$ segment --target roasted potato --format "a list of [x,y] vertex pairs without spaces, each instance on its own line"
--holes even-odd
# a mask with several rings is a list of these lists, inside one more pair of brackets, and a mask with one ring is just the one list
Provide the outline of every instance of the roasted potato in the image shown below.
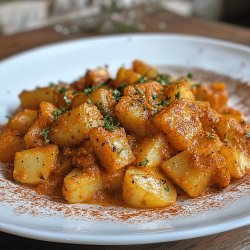
[[126,204],[132,207],[145,208],[152,208],[163,207],[171,205],[176,202],[177,195],[175,189],[171,183],[165,176],[161,174],[153,175],[143,170],[134,167],[130,167],[125,174],[123,186],[123,191],[122,196]]
[[35,185],[45,181],[49,176],[52,171],[56,166],[59,152],[57,145],[49,145],[42,147],[38,147],[31,149],[21,151],[16,153],[14,163],[14,170],[13,175],[14,179],[22,183],[29,184],[33,184]]

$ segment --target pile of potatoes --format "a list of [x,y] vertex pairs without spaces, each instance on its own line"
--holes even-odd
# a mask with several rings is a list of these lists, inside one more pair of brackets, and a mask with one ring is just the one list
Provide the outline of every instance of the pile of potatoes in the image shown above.
[[217,82],[207,85],[197,84],[190,73],[187,77],[175,79],[169,75],[161,74],[154,67],[135,59],[131,69],[120,68],[112,80],[106,67],[87,71],[85,75],[71,84],[59,83],[29,91],[23,91],[19,96],[21,105],[3,129],[0,136],[0,162],[14,164],[13,177],[17,182],[34,186],[39,193],[53,195],[59,191],[68,203],[80,203],[96,201],[103,201],[106,193],[111,197],[120,197],[124,205],[141,208],[153,208],[169,206],[177,201],[177,186],[192,198],[203,195],[207,187],[223,188],[229,185],[231,180],[241,178],[250,172],[250,125],[246,123],[241,112],[227,106],[228,95],[225,84]]

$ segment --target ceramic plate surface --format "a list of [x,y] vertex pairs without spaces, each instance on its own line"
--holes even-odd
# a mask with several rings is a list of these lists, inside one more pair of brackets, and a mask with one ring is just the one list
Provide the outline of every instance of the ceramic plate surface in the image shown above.
[[[225,231],[250,224],[250,178],[248,177],[234,183],[224,190],[218,193],[211,193],[199,198],[180,201],[172,207],[158,210],[138,210],[134,209],[88,205],[71,205],[51,200],[13,182],[8,167],[0,165],[0,230],[5,232],[37,239],[59,242],[90,244],[111,244],[115,245],[163,242],[178,240],[202,236]],[[250,79],[250,48],[226,42],[196,37],[173,35],[150,34],[146,35],[133,35],[113,36],[72,41],[43,47],[23,53],[0,62],[0,122],[6,122],[5,116],[15,109],[19,102],[17,97],[21,90],[30,89],[60,80],[71,81],[82,75],[88,69],[108,64],[112,74],[122,65],[130,66],[131,61],[135,59],[141,59],[153,65],[174,65],[192,68],[196,67],[226,75],[241,80],[241,83],[229,82],[228,86],[232,95],[230,103],[244,111],[248,118],[250,111],[250,88],[248,83]]]

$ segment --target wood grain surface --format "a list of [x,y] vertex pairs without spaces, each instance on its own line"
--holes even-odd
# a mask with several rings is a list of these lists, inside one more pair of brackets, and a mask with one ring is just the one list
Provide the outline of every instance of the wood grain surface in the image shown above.
[[[220,249],[239,250],[246,249],[250,249],[250,226],[249,226],[223,233],[210,236],[193,239],[174,242],[145,245],[123,246],[97,246],[71,245],[45,242],[14,236],[4,233],[0,233],[0,250],[11,249],[33,249],[37,250],[44,249],[58,249],[62,250],[71,249],[83,249],[94,250],[98,249],[107,250],[123,250],[127,249],[134,250],[144,250],[152,249],[156,250],[171,249]],[[206,36],[235,42],[247,45],[250,45],[250,30],[248,29],[221,23],[217,23],[193,18],[182,17],[164,10],[145,15],[145,11],[144,6],[137,8],[138,16],[142,17],[147,28],[142,32],[152,32],[179,33]],[[56,32],[53,27],[49,27],[7,37],[0,37],[0,60],[23,51],[46,44],[73,39],[76,38],[103,35],[103,33],[89,33],[83,32],[66,36]],[[161,23],[166,23],[163,31]]]

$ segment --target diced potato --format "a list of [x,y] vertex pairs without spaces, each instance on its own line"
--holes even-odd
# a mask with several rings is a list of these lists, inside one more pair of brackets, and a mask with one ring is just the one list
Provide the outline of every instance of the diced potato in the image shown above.
[[102,173],[102,175],[104,187],[108,192],[112,194],[121,192],[122,190],[124,175],[125,173],[124,168],[111,172],[108,172],[106,171]]
[[137,83],[141,76],[133,71],[129,69],[121,68],[120,68],[117,73],[114,83],[114,87],[117,88],[121,85],[123,84],[132,85],[136,83]]
[[107,81],[110,77],[109,73],[107,68],[97,68],[99,69],[89,70],[87,72],[85,78],[85,88],[91,86],[95,86],[103,83]]
[[134,207],[143,208],[150,208],[165,207],[173,204],[176,200],[177,196],[176,191],[170,181],[165,178],[162,174],[154,175],[148,173],[138,168],[130,167],[125,174],[123,186],[123,191],[122,196],[127,205]]
[[210,85],[203,85],[197,88],[196,91],[195,98],[198,100],[204,101],[208,101],[210,103],[211,107],[217,111],[218,111],[224,107],[225,106],[226,106],[228,99],[228,95],[226,87],[224,83],[218,82],[219,83],[214,83]]
[[19,131],[8,128],[5,128],[0,135],[0,161],[4,163],[11,163],[14,161],[15,153],[21,151],[25,149],[25,144],[24,140],[21,135]]
[[222,146],[220,150],[220,154],[224,156],[228,170],[229,170],[231,176],[236,179],[241,178],[250,172],[250,158],[244,154],[244,153],[237,149],[232,147],[226,146]]
[[100,88],[88,95],[82,93],[75,96],[73,100],[72,105],[74,107],[76,107],[84,103],[89,102],[89,101],[95,105],[103,112],[105,112],[111,114],[113,113],[115,104],[116,104],[114,97],[113,99],[112,91],[104,88]]
[[74,108],[78,106],[87,102],[88,102],[88,96],[84,93],[79,93],[75,95],[72,101],[72,107]]
[[162,160],[165,159],[165,160],[170,158],[170,153],[168,149],[168,144],[166,140],[163,135],[159,135],[149,138],[147,138],[140,142],[137,146],[135,150],[136,160],[136,164],[137,166],[141,166],[145,168],[155,167],[159,166]]
[[250,153],[250,140],[245,137],[246,133],[245,129],[241,125],[241,124],[237,122],[234,118],[226,116],[222,116],[217,124],[215,124],[215,129],[218,135],[223,142],[230,146],[232,146],[242,151],[247,151],[245,152]]
[[46,102],[42,102],[41,101],[40,106],[39,118],[41,118],[45,120],[46,120],[47,125],[51,124],[54,120],[54,113],[56,109],[56,108],[52,103]]
[[14,170],[13,175],[14,179],[22,183],[31,184],[38,184],[45,181],[49,176],[52,171],[56,166],[59,152],[57,145],[47,145],[49,146],[35,148],[21,151],[16,153],[15,157],[14,166]]
[[134,60],[133,63],[133,71],[134,71],[139,74],[145,76],[149,79],[151,79],[155,77],[158,73],[157,69],[147,64],[142,61],[138,60]]
[[92,198],[98,191],[102,190],[103,186],[102,179],[100,174],[97,170],[92,173],[86,173],[82,170],[77,168],[71,171],[64,179],[62,190],[64,197],[69,203],[80,203],[85,202]]
[[48,126],[54,121],[54,112],[56,109],[54,105],[50,103],[46,102],[41,102],[40,105],[39,117],[38,118],[32,125],[28,130],[24,138],[26,145],[27,148],[31,148],[39,146],[44,146],[46,145],[46,141],[44,137],[42,135],[44,130],[48,130]]
[[163,110],[153,118],[153,122],[159,129],[165,133],[169,141],[176,149],[181,150],[185,150],[190,147],[193,143],[199,136],[203,134],[202,125],[197,114],[190,109],[185,101],[180,100],[171,104]]
[[39,117],[29,129],[27,132],[24,137],[25,143],[27,148],[32,148],[36,147],[43,146],[46,144],[44,138],[42,137],[42,133],[45,128],[46,130],[47,123],[46,125],[46,120],[40,118],[39,120]]
[[84,140],[82,139],[88,138],[89,134],[89,130],[94,127],[103,126],[102,116],[97,108],[93,105],[92,105],[86,103],[79,106],[64,114],[52,124],[52,127],[50,131],[50,140],[61,147],[71,146],[80,144]]
[[38,88],[34,90],[28,91],[23,91],[19,96],[21,102],[21,106],[24,108],[31,109],[39,109],[40,105],[40,104],[42,101],[49,102],[55,104],[56,102],[56,92],[54,88],[50,87],[46,87],[42,88]]
[[175,156],[168,160],[162,162],[161,166],[163,170],[170,179],[192,197],[196,197],[204,193],[205,189],[209,185],[211,178],[211,171],[205,171],[204,169],[195,167],[191,159],[191,155],[188,152],[184,151]]
[[124,94],[125,96],[129,96],[133,99],[138,101],[145,108],[150,109],[148,110],[155,109],[156,107],[160,102],[162,98],[164,89],[162,85],[160,83],[153,81],[148,81],[148,82],[137,84],[139,85],[129,86],[124,89]]
[[135,159],[135,157],[128,142],[124,128],[118,128],[113,131],[108,131],[101,127],[91,129],[90,133],[90,139],[93,146],[96,154],[100,160],[101,164],[106,170],[111,172],[124,167],[132,163]]
[[7,125],[7,127],[11,129],[18,130],[20,133],[25,134],[38,117],[38,112],[35,110],[26,109],[23,111],[21,111],[15,114],[9,121]]
[[166,99],[168,99],[170,103],[176,100],[181,99],[186,99],[193,100],[195,99],[193,94],[191,90],[191,84],[188,82],[177,82],[179,83],[172,84],[167,86],[165,92]]
[[116,105],[115,110],[115,114],[119,121],[126,130],[138,136],[142,137],[148,134],[148,122],[149,118],[148,111],[138,102],[134,100],[129,96],[125,96],[120,99],[120,100],[118,104]]
[[234,109],[230,107],[224,107],[224,108],[220,110],[220,113],[224,116],[226,117],[235,119],[238,123],[240,123],[244,122],[245,118],[243,114],[238,110]]

